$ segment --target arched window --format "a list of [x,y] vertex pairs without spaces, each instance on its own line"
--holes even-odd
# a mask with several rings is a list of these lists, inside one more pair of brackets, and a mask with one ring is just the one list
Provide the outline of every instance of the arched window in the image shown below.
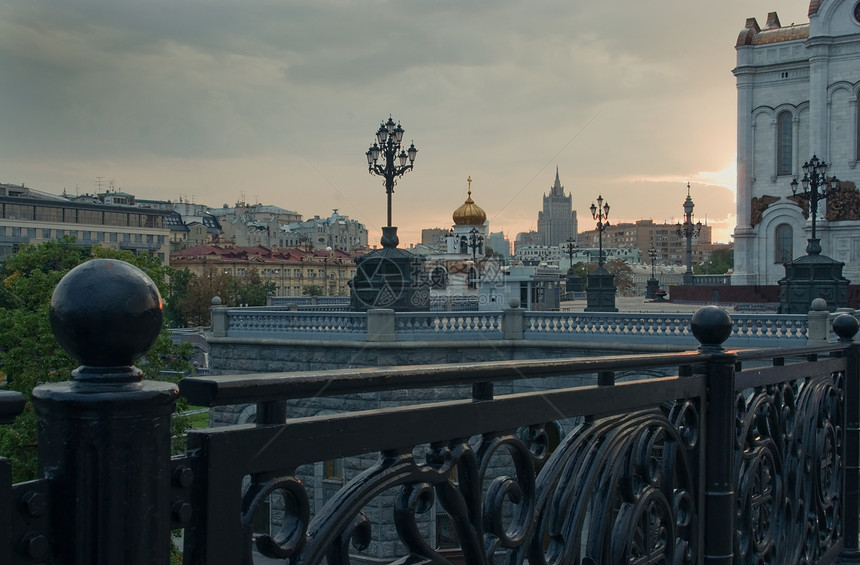
[[793,230],[791,226],[787,224],[780,224],[775,231],[775,255],[774,262],[784,264],[792,261],[793,253]]
[[856,144],[855,159],[860,161],[860,102],[855,103],[856,119],[855,123],[856,129]]
[[787,110],[778,115],[777,120],[777,175],[792,175],[792,158],[793,136],[792,115]]

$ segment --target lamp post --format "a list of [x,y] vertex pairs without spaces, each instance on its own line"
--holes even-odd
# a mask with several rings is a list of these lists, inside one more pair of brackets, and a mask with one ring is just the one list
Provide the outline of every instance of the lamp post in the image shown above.
[[573,267],[573,263],[572,261],[573,255],[577,248],[578,247],[576,242],[573,238],[569,238],[563,248],[567,251],[569,258],[569,268],[572,269]]
[[599,195],[597,199],[597,206],[593,202],[590,208],[593,218],[593,219],[597,221],[597,228],[599,240],[599,248],[598,267],[602,267],[604,263],[603,247],[602,240],[602,234],[610,225],[608,218],[610,207],[608,203],[604,203],[602,195]]
[[684,224],[677,224],[677,232],[678,236],[686,239],[686,271],[683,277],[683,285],[693,285],[692,258],[692,239],[699,236],[702,226],[701,222],[693,223],[693,214],[694,204],[691,198],[690,191],[690,184],[688,181],[687,186],[687,196],[683,205],[684,211]]
[[826,176],[828,165],[825,161],[819,159],[813,154],[812,160],[805,162],[802,168],[804,175],[801,181],[803,189],[798,195],[798,181],[795,177],[790,184],[793,195],[809,201],[809,211],[811,222],[811,237],[808,241],[807,254],[813,254],[817,255],[821,253],[820,241],[816,236],[816,222],[818,211],[818,203],[833,194],[838,185],[838,180],[834,175],[828,180]]
[[[396,179],[412,169],[417,152],[413,142],[407,150],[403,150],[401,146],[404,130],[399,123],[396,124],[390,116],[387,122],[382,123],[376,133],[377,141],[372,144],[366,153],[369,173],[383,177],[387,196],[387,230],[383,229],[384,234],[382,243],[384,247],[393,240],[392,248],[397,246],[396,228],[392,227],[392,196],[396,183]],[[379,162],[381,156],[383,161]]]
[[829,180],[826,175],[828,167],[827,163],[814,156],[802,166],[804,175],[801,181],[803,190],[798,192],[798,182],[795,177],[790,184],[794,197],[809,201],[809,216],[811,220],[811,233],[806,250],[806,254],[784,264],[786,276],[778,281],[780,292],[780,314],[802,314],[808,312],[815,298],[824,298],[831,312],[848,305],[848,288],[849,282],[842,274],[844,263],[821,254],[822,248],[816,232],[816,226],[819,202],[835,194],[839,181],[833,175]]
[[477,250],[482,247],[484,239],[482,235],[479,235],[479,232],[477,228],[472,228],[469,233],[468,246],[472,249],[473,261],[476,261]]
[[579,276],[576,275],[573,265],[573,255],[577,249],[578,245],[574,238],[570,237],[562,248],[567,251],[569,258],[569,267],[567,272],[566,285],[566,291],[569,293],[582,291],[582,282]]
[[584,311],[609,312],[617,312],[615,305],[615,295],[616,289],[614,281],[614,275],[607,270],[604,266],[603,241],[602,243],[603,232],[610,226],[608,218],[610,208],[609,204],[605,202],[600,194],[597,199],[597,206],[593,202],[590,208],[593,218],[597,223],[597,227],[599,242],[598,268],[588,275],[586,292],[587,296],[587,305]]
[[429,284],[424,273],[424,258],[397,247],[399,240],[396,233],[397,228],[392,225],[392,195],[398,178],[413,169],[417,150],[413,143],[405,151],[401,146],[404,130],[389,117],[388,121],[381,124],[376,133],[376,140],[366,152],[369,173],[383,177],[387,196],[387,225],[382,228],[381,248],[355,259],[355,275],[348,283],[350,287],[350,310],[355,311],[365,311],[369,309],[388,308],[398,311],[429,311]]
[[646,284],[646,294],[645,298],[651,300],[655,299],[659,284],[656,278],[655,264],[657,256],[657,250],[653,247],[651,247],[648,252],[651,263],[651,277]]

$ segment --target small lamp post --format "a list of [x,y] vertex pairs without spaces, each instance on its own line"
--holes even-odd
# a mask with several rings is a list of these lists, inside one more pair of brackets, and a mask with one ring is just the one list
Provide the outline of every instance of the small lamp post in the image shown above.
[[816,221],[818,213],[818,203],[832,195],[838,186],[838,179],[834,176],[828,180],[826,176],[828,165],[825,161],[819,159],[814,154],[812,159],[803,165],[804,176],[801,181],[803,190],[798,194],[798,181],[795,177],[790,184],[793,194],[809,202],[809,213],[811,221],[811,237],[808,241],[807,254],[821,254],[820,240],[816,236]]
[[577,251],[578,245],[574,238],[570,237],[562,248],[568,253],[569,259],[569,266],[566,279],[566,292],[580,292],[583,290],[581,278],[576,275],[573,264],[573,254]]
[[597,206],[593,202],[590,208],[593,218],[593,219],[597,221],[596,227],[598,232],[599,242],[599,246],[598,267],[602,267],[604,263],[604,259],[602,238],[603,232],[611,225],[608,221],[608,216],[610,208],[609,204],[604,202],[602,195],[599,195],[597,199]]
[[[387,226],[383,230],[382,246],[396,247],[399,242],[396,235],[396,228],[392,226],[392,196],[396,183],[396,179],[412,169],[418,151],[412,142],[408,150],[403,150],[401,146],[404,130],[399,123],[396,124],[390,116],[387,122],[382,123],[376,133],[377,141],[372,144],[366,153],[369,173],[383,177],[387,196]],[[382,156],[382,162],[379,161]]]
[[684,224],[677,224],[677,233],[679,237],[686,239],[686,270],[683,277],[683,285],[693,285],[692,258],[692,239],[699,236],[702,226],[701,222],[693,223],[693,214],[694,204],[691,198],[690,191],[690,184],[688,181],[687,186],[687,196],[683,205],[684,211]]
[[476,261],[477,254],[477,250],[482,248],[484,239],[477,228],[472,228],[470,231],[468,241],[468,245],[472,252],[473,257],[473,261]]
[[648,252],[651,263],[651,276],[646,285],[646,293],[645,298],[652,300],[657,298],[656,294],[659,287],[659,283],[656,277],[655,264],[657,256],[657,250],[653,247],[651,247]]
[[609,204],[605,202],[600,194],[597,199],[597,206],[593,202],[590,208],[593,218],[597,223],[599,243],[598,268],[587,276],[587,305],[584,311],[609,312],[617,312],[615,305],[615,298],[616,288],[613,275],[604,267],[603,239],[603,233],[610,225],[608,219],[610,208]]

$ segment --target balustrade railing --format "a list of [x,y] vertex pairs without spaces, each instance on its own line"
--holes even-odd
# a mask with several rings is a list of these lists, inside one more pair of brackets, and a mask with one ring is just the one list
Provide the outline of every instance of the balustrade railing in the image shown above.
[[286,339],[327,338],[364,340],[367,329],[367,319],[365,314],[360,312],[300,312],[241,308],[231,310],[228,316],[226,329],[227,335],[245,337],[280,337]]
[[[696,345],[689,327],[692,313],[610,313],[586,312],[543,312],[516,310],[471,312],[399,312],[387,311],[396,330],[395,340],[472,340],[515,339],[601,342],[626,341],[649,342],[674,345]],[[364,312],[299,312],[268,308],[219,308],[213,309],[213,328],[224,328],[216,337],[254,337],[365,340],[370,332]],[[776,346],[803,342],[808,336],[808,317],[804,315],[791,315],[740,313],[733,317],[734,326],[727,345],[735,347]],[[511,331],[512,325],[517,325],[516,331]]]
[[395,314],[395,336],[398,341],[431,340],[458,340],[465,334],[469,334],[479,339],[499,339],[503,338],[502,317],[502,312],[446,313],[424,312]]
[[[0,563],[79,563],[168,564],[172,530],[183,531],[183,563],[200,565],[251,564],[256,554],[297,564],[349,564],[352,560],[485,564],[501,559],[510,564],[595,563],[785,564],[858,560],[858,471],[860,440],[860,348],[852,341],[859,324],[853,316],[838,316],[833,324],[839,343],[733,352],[722,348],[733,329],[727,313],[709,306],[694,314],[689,329],[701,345],[693,352],[608,357],[184,378],[178,389],[194,406],[256,405],[256,423],[192,430],[184,454],[170,459],[170,417],[179,392],[170,384],[144,381],[131,362],[153,344],[161,323],[160,298],[132,272],[95,267],[80,273],[76,268],[61,282],[52,304],[52,323],[60,343],[83,362],[69,382],[40,385],[33,394],[39,425],[39,480],[11,485],[8,462],[0,459]],[[457,537],[455,553],[439,550],[432,536],[434,514],[448,516]],[[23,408],[20,394],[0,393],[0,423]],[[126,295],[82,299],[84,288],[121,288],[127,283],[134,288]],[[280,499],[277,522],[271,531],[256,532],[260,510],[273,508]],[[332,411],[327,401],[350,401],[352,408]],[[332,489],[336,461],[342,462],[341,484]],[[595,384],[569,386],[577,375]]]

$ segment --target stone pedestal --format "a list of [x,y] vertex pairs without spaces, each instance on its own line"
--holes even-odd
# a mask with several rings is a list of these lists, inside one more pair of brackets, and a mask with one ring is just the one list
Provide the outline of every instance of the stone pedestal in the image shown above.
[[584,291],[582,280],[575,272],[573,268],[569,268],[567,272],[566,281],[566,286],[565,290],[567,293],[576,292],[580,292]]
[[364,311],[377,308],[386,308],[398,311],[429,311],[429,285],[424,272],[422,257],[396,247],[399,242],[395,226],[383,227],[382,249],[372,251],[356,260],[356,275],[350,282],[350,311]]
[[828,310],[832,312],[838,308],[847,306],[849,280],[842,276],[844,263],[820,254],[821,247],[818,239],[810,239],[806,255],[796,259],[790,263],[785,264],[786,276],[778,282],[780,293],[780,314],[804,314],[808,312],[814,299],[821,298],[827,302]]
[[655,278],[649,278],[646,283],[646,287],[645,298],[652,300],[657,298],[657,292],[659,288],[659,281]]
[[614,281],[614,275],[602,266],[587,276],[587,305],[585,309],[586,312],[616,312],[619,310],[615,306],[616,287]]

